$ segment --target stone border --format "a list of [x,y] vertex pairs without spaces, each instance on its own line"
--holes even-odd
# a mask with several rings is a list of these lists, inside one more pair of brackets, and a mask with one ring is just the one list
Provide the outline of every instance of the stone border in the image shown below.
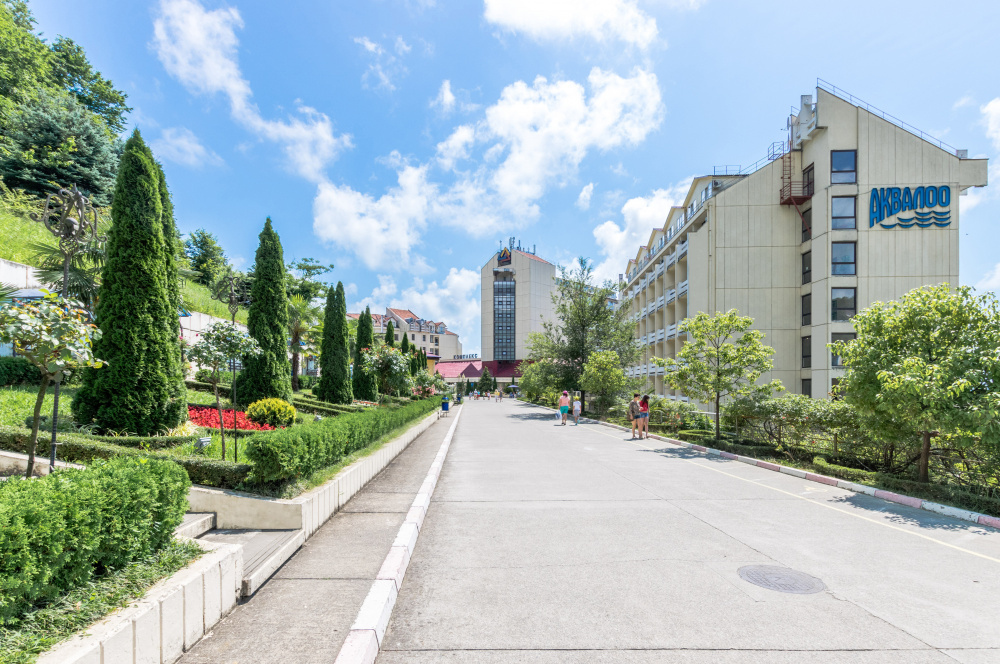
[[[812,473],[804,470],[718,450],[704,446],[677,440],[650,433],[649,438],[701,452],[707,455],[733,460],[807,480],[871,496],[906,506],[924,510],[984,526],[1000,529],[1000,518],[990,516],[880,489],[848,481]],[[587,418],[587,422],[627,432],[632,430],[615,424]]]
[[114,612],[91,627],[39,656],[36,664],[173,664],[236,606],[243,572],[243,551],[241,546],[194,540],[206,551],[204,555],[176,573],[152,586],[142,599]]
[[192,486],[189,492],[189,512],[212,512],[216,514],[216,529],[252,529],[303,530],[306,540],[415,439],[433,425],[442,415],[442,410],[438,409],[430,413],[401,435],[387,443],[371,454],[362,458],[340,471],[334,479],[293,499],[270,498],[239,491],[200,486]]
[[[20,453],[4,450],[0,450],[0,470],[8,471],[11,470],[19,471],[23,474],[27,468],[28,456]],[[49,464],[49,460],[47,456],[39,456],[36,452],[33,476],[43,476],[48,474],[50,470]],[[84,467],[78,464],[57,460],[56,465],[57,468],[75,468],[80,469]],[[46,441],[39,440],[40,443],[45,443]],[[45,451],[47,455],[47,447]]]
[[434,490],[452,441],[461,413],[460,407],[428,472],[387,555],[348,635],[334,664],[373,664],[378,654],[409,562],[413,553]]

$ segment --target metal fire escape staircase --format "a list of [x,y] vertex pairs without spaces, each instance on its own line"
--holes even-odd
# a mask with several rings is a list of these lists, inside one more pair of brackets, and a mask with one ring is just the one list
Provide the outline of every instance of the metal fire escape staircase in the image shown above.
[[802,177],[795,178],[793,151],[789,142],[788,148],[781,157],[782,163],[782,184],[780,194],[780,204],[794,207],[811,237],[811,230],[800,206],[812,198],[814,191],[814,182],[805,183]]

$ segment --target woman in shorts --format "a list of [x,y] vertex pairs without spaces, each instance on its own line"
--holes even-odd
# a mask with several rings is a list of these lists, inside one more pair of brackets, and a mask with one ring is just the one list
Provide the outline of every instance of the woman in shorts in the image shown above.
[[570,405],[570,399],[567,391],[563,391],[559,401],[559,411],[561,415],[561,425],[566,426]]
[[639,406],[639,431],[640,429],[639,439],[648,438],[649,406],[649,399],[648,395],[644,395],[641,400]]

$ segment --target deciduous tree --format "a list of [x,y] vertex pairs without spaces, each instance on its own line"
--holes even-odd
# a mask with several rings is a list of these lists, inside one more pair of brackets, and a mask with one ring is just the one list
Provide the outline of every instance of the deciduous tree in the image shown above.
[[583,389],[595,395],[595,404],[599,413],[604,415],[617,398],[624,392],[627,386],[627,380],[618,357],[613,350],[593,352],[585,364],[580,383]]
[[654,363],[667,369],[665,380],[675,389],[700,402],[715,404],[715,439],[720,439],[719,411],[722,399],[730,396],[756,393],[764,395],[782,389],[779,381],[775,380],[763,385],[756,384],[760,376],[772,368],[773,349],[763,343],[764,332],[751,329],[753,318],[741,316],[735,308],[727,312],[710,315],[700,311],[695,317],[683,320],[678,329],[680,333],[686,333],[687,339],[674,359],[653,358]]

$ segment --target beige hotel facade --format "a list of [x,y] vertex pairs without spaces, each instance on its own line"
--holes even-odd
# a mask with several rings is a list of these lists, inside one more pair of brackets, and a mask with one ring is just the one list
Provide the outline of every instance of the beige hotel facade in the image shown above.
[[622,297],[630,298],[637,338],[644,350],[640,364],[629,369],[629,376],[646,377],[649,392],[672,399],[688,400],[663,381],[663,369],[652,364],[653,357],[674,357],[686,339],[676,329],[685,317],[734,309],[751,317],[775,351],[773,370],[761,380],[780,379],[786,390],[824,399],[843,371],[825,345],[832,341],[853,338],[852,315],[875,301],[890,301],[919,286],[942,283],[959,284],[959,198],[968,188],[987,185],[987,160],[967,158],[967,152],[945,145],[820,80],[815,96],[802,96],[800,109],[789,116],[789,141],[773,145],[767,157],[748,169],[718,167],[714,175],[694,178],[683,205],[672,209],[663,227],[655,230],[626,267]]

